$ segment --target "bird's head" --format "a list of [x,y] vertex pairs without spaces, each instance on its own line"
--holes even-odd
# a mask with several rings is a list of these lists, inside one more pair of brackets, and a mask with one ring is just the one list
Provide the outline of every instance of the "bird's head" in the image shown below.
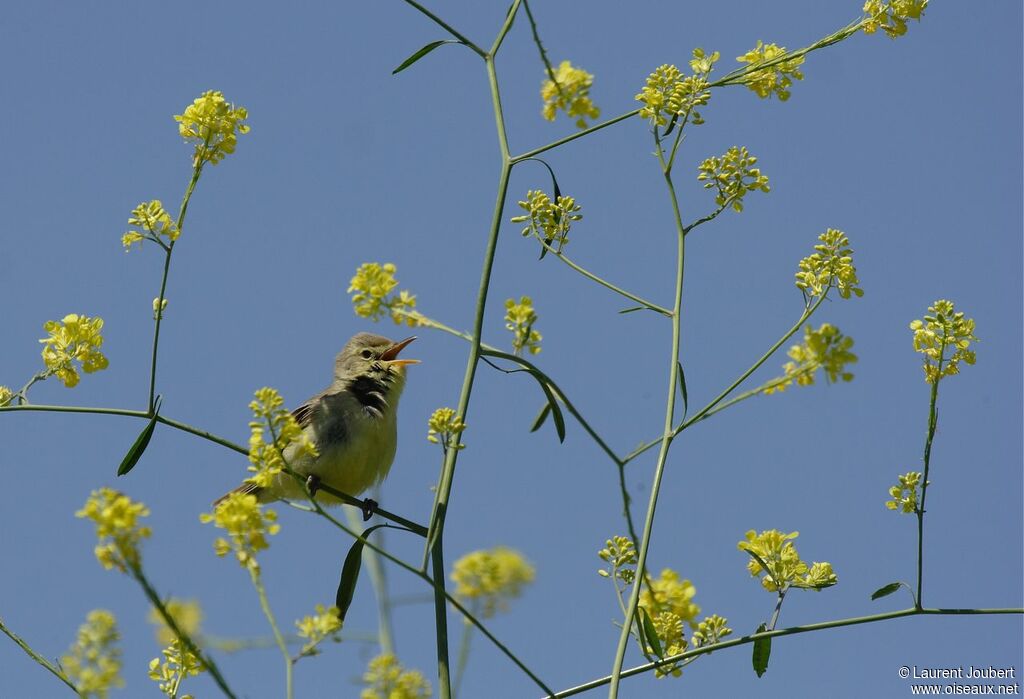
[[398,354],[416,338],[412,337],[396,342],[384,337],[369,333],[359,333],[350,339],[335,360],[335,379],[348,381],[360,377],[367,377],[388,382],[404,383],[406,365],[420,363],[415,359],[399,359]]

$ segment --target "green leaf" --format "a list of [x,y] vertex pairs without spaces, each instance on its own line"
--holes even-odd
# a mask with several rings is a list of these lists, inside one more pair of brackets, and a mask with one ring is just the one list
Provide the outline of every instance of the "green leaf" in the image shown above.
[[652,621],[645,608],[638,606],[638,613],[641,622],[642,636],[646,638],[646,645],[650,646],[659,658],[665,657],[663,648],[659,637]]
[[134,468],[147,448],[156,426],[160,405],[160,398],[158,395],[154,409],[153,414],[123,459],[117,471],[117,476],[124,476]]
[[[766,637],[755,640],[753,647],[752,660],[753,668],[759,678],[766,672],[769,661],[771,649],[771,637]],[[761,623],[758,627],[756,633],[761,633],[767,630],[767,624]]]
[[[337,591],[335,604],[339,610],[338,617],[343,622],[352,601],[361,567],[364,544],[363,540],[355,540],[345,559]],[[380,524],[365,529],[362,533],[364,539],[375,530],[386,525]]]
[[687,388],[684,371],[681,362],[677,362],[677,367],[678,371],[681,394],[683,401],[683,410],[682,419],[685,419],[688,408],[688,399]]
[[626,314],[646,309],[646,306],[634,306],[636,307],[631,307],[618,311],[619,314]]
[[892,582],[880,588],[872,593],[871,600],[876,600],[886,596],[890,595],[899,590],[902,584],[901,582]]
[[535,432],[543,425],[551,411],[551,403],[545,403],[533,422],[530,432]]
[[439,40],[430,43],[420,49],[410,56],[391,72],[393,75],[399,73],[413,64],[423,57],[444,44],[458,44],[463,42],[455,40]]
[[550,407],[556,430],[560,443],[564,443],[566,432],[564,417],[559,404],[547,382],[540,376],[531,372],[538,381],[547,398],[549,407]]

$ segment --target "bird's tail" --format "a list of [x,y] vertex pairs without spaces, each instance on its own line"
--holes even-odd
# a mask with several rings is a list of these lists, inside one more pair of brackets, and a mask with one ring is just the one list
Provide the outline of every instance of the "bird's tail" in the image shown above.
[[253,494],[259,499],[260,494],[264,489],[254,483],[246,482],[216,500],[212,504],[215,509],[225,500],[231,495],[235,493],[248,494]]

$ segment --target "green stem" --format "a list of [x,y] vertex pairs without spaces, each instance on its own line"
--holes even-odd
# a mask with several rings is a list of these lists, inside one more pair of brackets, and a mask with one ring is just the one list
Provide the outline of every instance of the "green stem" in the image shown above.
[[1,616],[0,619],[0,632],[2,632],[18,645],[24,652],[36,662],[50,672],[68,686],[77,694],[81,695],[78,689],[64,673],[55,665],[34,650],[29,644],[7,627]]
[[635,116],[639,113],[639,108],[612,118],[588,128],[567,136],[535,149],[510,158],[510,162],[514,164],[533,157],[590,134]]
[[[656,668],[724,649],[749,644],[761,638],[771,638],[876,622],[892,619],[920,615],[983,615],[1024,614],[1024,608],[962,609],[923,609],[912,608],[903,610],[867,616],[849,618],[764,632],[720,642],[710,645],[697,648],[653,662],[634,667],[621,672],[621,677],[629,677],[648,672]],[[547,699],[564,699],[611,683],[614,678],[610,675],[549,695]]]
[[427,17],[450,34],[455,38],[470,48],[482,58],[487,58],[486,52],[436,15],[414,0],[403,0],[409,5]]
[[784,587],[778,591],[778,596],[777,603],[770,621],[766,630],[774,631],[780,615],[781,610],[788,588]]
[[184,644],[190,652],[200,660],[224,695],[232,699],[236,699],[235,695],[229,687],[219,669],[209,655],[202,652],[191,637],[182,630],[175,619],[168,611],[164,603],[144,574],[140,566],[136,565],[128,568],[129,575],[142,587],[145,595],[167,625],[175,635],[179,642]]
[[[827,296],[823,294],[813,305],[805,309],[796,323],[756,361],[715,398],[689,418],[679,424],[674,431],[675,436],[695,423],[726,407],[754,394],[740,396],[715,410],[723,400],[755,371],[769,359],[782,345],[796,333],[818,308]],[[661,438],[657,438],[643,444],[623,458],[625,464],[644,453],[661,442]]]
[[[522,0],[514,0],[508,11],[505,19],[494,42],[493,43],[486,60],[493,65],[494,59],[498,52],[513,24]],[[494,110],[496,114],[501,112],[499,103]]]
[[617,286],[591,272],[574,262],[562,252],[554,248],[538,236],[537,239],[544,248],[576,272],[608,289],[667,317],[671,317],[671,311]]
[[[157,298],[157,306],[158,311],[155,315],[155,324],[152,350],[149,395],[148,400],[149,412],[151,416],[155,411],[155,389],[158,351],[161,325],[163,316],[162,308],[165,295],[172,253],[175,243],[173,239],[165,248],[165,258],[159,294]],[[201,160],[194,165],[192,174],[180,207],[176,225],[179,235],[182,231],[189,202],[202,171],[205,162]]]
[[[937,426],[937,396],[943,361],[943,357],[941,353],[936,371],[935,380],[931,386],[929,405],[929,412],[927,432],[923,458],[924,462],[924,469],[920,503],[916,511],[918,523],[917,570],[917,592],[915,605],[918,609],[922,608],[923,566],[923,545],[925,502],[928,484],[930,465],[930,458],[932,443]],[[943,353],[946,346],[943,345]]]
[[247,568],[259,598],[261,608],[271,627],[276,644],[284,657],[286,669],[286,699],[293,699],[293,662],[285,640],[277,624],[269,604],[265,589],[261,579],[259,569],[249,564]]
[[554,85],[560,97],[564,100],[568,99],[555,76],[553,69],[539,35],[536,23],[527,0],[523,0],[522,4],[526,13],[530,26],[533,39],[539,51],[540,56],[550,80]]
[[463,627],[456,664],[456,670],[453,688],[453,697],[458,697],[468,662],[473,628],[471,624],[463,622]]
[[[463,380],[457,411],[458,416],[464,423],[481,351],[480,341],[490,282],[511,170],[506,133],[493,57],[487,57],[486,66],[490,85],[502,162],[499,180],[497,200],[494,207],[477,298],[471,345]],[[434,505],[429,524],[429,533],[424,553],[424,569],[431,548],[443,534],[444,521],[453,481],[454,471],[460,449],[447,451],[437,488]]]
[[[685,262],[685,234],[675,190],[670,171],[659,143],[657,153],[670,198],[677,235],[677,256],[675,288],[672,322],[671,354],[668,369],[668,388],[661,446],[656,464],[642,536],[637,552],[637,576],[642,578],[645,573],[657,502],[669,450],[675,433],[673,426],[679,374],[677,367],[679,359],[681,339],[681,312]],[[641,585],[636,583],[632,589],[615,656],[609,693],[609,699],[616,699],[626,650],[629,640],[632,621],[637,612]]]
[[433,578],[432,584],[434,593],[435,628],[437,664],[438,668],[438,691],[441,699],[452,699],[452,694],[449,659],[447,624],[447,613],[444,566],[443,551],[443,537],[439,537],[431,550],[431,554]]

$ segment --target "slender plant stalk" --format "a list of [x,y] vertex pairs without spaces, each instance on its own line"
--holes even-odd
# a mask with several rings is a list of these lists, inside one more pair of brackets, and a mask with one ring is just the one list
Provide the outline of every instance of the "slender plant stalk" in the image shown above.
[[[685,652],[621,671],[621,677],[629,677],[645,673],[660,667],[728,648],[750,644],[762,638],[771,638],[863,624],[874,623],[892,619],[922,615],[989,615],[1024,614],[1024,608],[954,609],[924,609],[911,608],[902,610],[866,616],[848,618],[769,631],[723,641],[710,645],[692,649]],[[608,675],[547,696],[550,699],[564,699],[610,684],[614,676]]]
[[544,248],[576,272],[606,288],[644,306],[646,308],[671,318],[671,311],[617,286],[597,275],[591,272],[574,262],[562,252],[554,248],[541,238],[536,238]]
[[236,699],[236,696],[227,684],[219,669],[210,656],[201,650],[190,636],[183,631],[167,609],[165,604],[139,566],[132,566],[127,569],[131,576],[142,588],[145,595],[164,621],[180,642],[184,644],[190,652],[200,660],[224,695],[232,699]]
[[286,641],[280,630],[270,607],[268,598],[258,569],[247,566],[253,585],[257,592],[261,608],[271,627],[276,644],[284,658],[286,670],[286,699],[293,699],[293,670],[294,662],[288,649]]
[[[151,362],[150,381],[148,403],[149,414],[152,415],[155,411],[155,389],[160,332],[163,313],[163,305],[173,249],[176,241],[171,240],[165,249],[165,258],[159,294],[157,300]],[[182,231],[189,202],[202,172],[204,161],[200,160],[194,165],[192,174],[181,204],[176,224],[179,233]],[[210,142],[208,136],[203,147],[207,148]]]
[[473,627],[468,623],[463,622],[463,627],[457,656],[455,677],[453,687],[453,698],[457,699],[459,695],[466,668],[468,663]]
[[561,98],[566,100],[566,96],[560,84],[557,80],[553,69],[539,35],[537,25],[534,18],[527,0],[523,0],[522,4],[529,22],[534,43],[537,47],[546,72]]
[[918,523],[917,570],[917,584],[916,605],[919,610],[923,607],[922,595],[923,579],[923,545],[925,504],[930,466],[930,458],[932,443],[937,426],[937,402],[938,388],[941,375],[943,358],[940,354],[940,359],[936,371],[935,381],[931,385],[929,404],[929,412],[927,432],[923,458],[924,462],[924,469],[920,503],[916,511]]
[[[676,427],[674,434],[678,434],[695,423],[726,407],[718,405],[763,364],[790,338],[796,333],[818,308],[827,296],[823,295],[813,304],[804,310],[797,322],[756,361],[714,399]],[[622,458],[626,464],[660,443],[662,439],[658,438],[645,443]],[[756,394],[758,390],[753,393],[741,396],[727,404],[731,405],[746,397]]]
[[777,596],[777,602],[772,616],[767,628],[770,631],[775,630],[781,611],[781,610],[788,588],[784,588],[778,591]]
[[78,689],[71,681],[62,670],[33,649],[29,644],[7,627],[1,616],[0,619],[0,631],[6,635],[26,653],[30,657],[36,662],[50,672],[68,686],[77,694],[81,695]]
[[[669,365],[668,390],[661,446],[656,464],[642,536],[637,552],[637,570],[641,576],[645,574],[647,556],[649,549],[658,497],[670,446],[676,433],[673,428],[676,398],[678,394],[678,368],[681,339],[681,314],[685,259],[685,232],[671,175],[671,164],[666,161],[659,141],[656,151],[670,197],[677,235],[677,255],[675,287],[672,321],[671,353]],[[635,584],[631,591],[627,612],[620,635],[613,666],[609,695],[610,699],[617,699],[621,672],[633,620],[636,615],[642,584]]]
[[[477,300],[473,336],[457,409],[458,418],[465,420],[480,355],[483,320],[511,169],[510,155],[494,59],[512,25],[521,1],[515,0],[490,50],[484,57],[491,95],[501,160],[497,200],[494,209],[485,254]],[[433,565],[435,599],[436,637],[440,697],[450,699],[447,634],[442,540],[446,513],[452,487],[458,451],[452,448],[446,452],[428,528],[428,534],[424,555],[424,570],[428,556]]]

